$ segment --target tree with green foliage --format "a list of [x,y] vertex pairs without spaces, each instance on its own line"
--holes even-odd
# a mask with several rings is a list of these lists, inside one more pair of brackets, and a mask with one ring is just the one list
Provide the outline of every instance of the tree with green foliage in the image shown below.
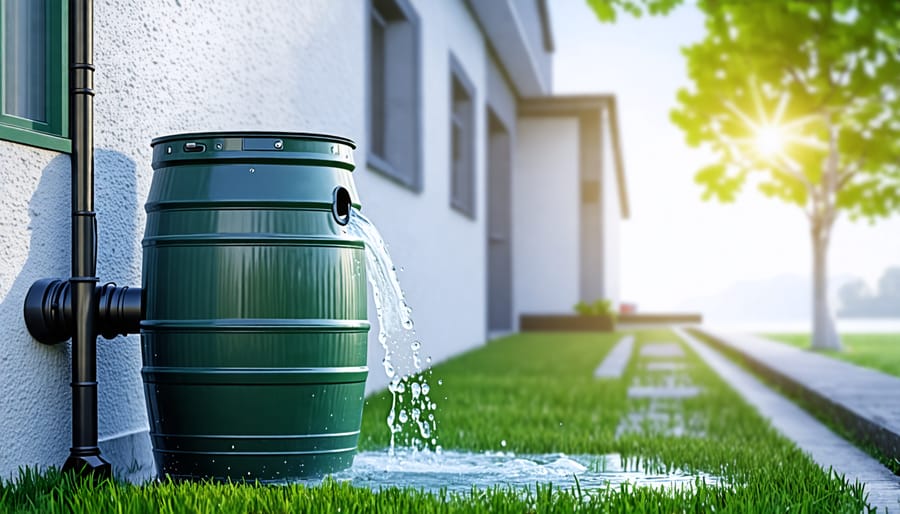
[[[684,131],[689,146],[710,148],[717,161],[698,171],[694,179],[703,189],[703,197],[731,203],[748,181],[764,194],[800,207],[809,221],[813,260],[813,348],[840,349],[842,345],[836,331],[827,299],[827,253],[834,223],[842,212],[852,220],[865,219],[872,221],[900,211],[900,2],[872,0],[740,1],[700,0],[698,6],[706,16],[706,35],[702,41],[683,49],[692,86],[678,92],[678,105],[671,113],[672,121]],[[616,12],[663,14],[672,9],[680,0],[589,0],[601,20],[612,21]]]

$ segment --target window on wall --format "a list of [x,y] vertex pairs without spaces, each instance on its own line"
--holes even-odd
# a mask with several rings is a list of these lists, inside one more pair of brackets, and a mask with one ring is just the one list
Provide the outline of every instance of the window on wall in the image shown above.
[[450,173],[451,177],[450,204],[453,208],[469,217],[474,219],[476,214],[475,163],[474,90],[457,61],[451,57],[450,74]]
[[68,81],[66,65],[68,56],[67,39],[67,0],[0,0],[0,139],[66,152],[72,149],[68,138]]
[[369,61],[369,135],[368,163],[370,167],[397,182],[417,192],[422,188],[420,140],[419,41],[419,26],[418,19],[408,0],[371,0],[370,8]]

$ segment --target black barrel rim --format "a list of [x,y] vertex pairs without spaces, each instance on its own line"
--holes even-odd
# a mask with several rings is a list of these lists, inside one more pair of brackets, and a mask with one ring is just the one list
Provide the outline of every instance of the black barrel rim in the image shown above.
[[347,145],[356,150],[356,145],[354,141],[345,137],[321,133],[301,132],[259,131],[223,131],[221,132],[193,132],[173,134],[154,138],[151,142],[151,147],[155,146],[162,143],[178,141],[185,139],[210,139],[217,138],[258,137],[262,138],[269,137],[299,139],[337,143]]

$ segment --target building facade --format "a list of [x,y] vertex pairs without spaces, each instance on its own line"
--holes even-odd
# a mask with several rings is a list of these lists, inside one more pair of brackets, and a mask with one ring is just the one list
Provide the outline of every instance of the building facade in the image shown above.
[[[96,210],[99,228],[98,277],[124,285],[140,285],[144,206],[152,177],[150,139],[163,135],[193,131],[258,130],[332,133],[357,141],[355,178],[366,215],[380,228],[396,263],[425,352],[436,362],[485,343],[490,334],[516,331],[520,313],[569,312],[576,301],[616,296],[616,223],[627,211],[616,132],[614,98],[601,96],[567,100],[551,97],[553,39],[545,1],[314,0],[295,5],[277,1],[96,0],[94,12]],[[35,279],[70,276],[70,162],[67,126],[67,9],[64,0],[0,0],[0,35],[2,112],[0,119],[0,205],[5,213],[0,232],[0,474],[7,478],[21,466],[61,465],[70,445],[70,348],[37,344],[27,332],[21,315],[24,296]],[[139,336],[98,341],[100,447],[117,468],[139,478],[153,472],[142,384]],[[370,339],[368,392],[385,386],[375,325]],[[616,165],[604,172],[603,141],[609,141]]]

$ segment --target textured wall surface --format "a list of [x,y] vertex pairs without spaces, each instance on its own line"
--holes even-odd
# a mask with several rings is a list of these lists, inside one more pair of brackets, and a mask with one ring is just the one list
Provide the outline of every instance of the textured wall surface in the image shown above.
[[[477,133],[483,135],[486,52],[479,31],[460,2],[413,1],[422,22],[424,191],[417,195],[365,169],[365,2],[358,0],[317,0],[294,4],[276,0],[96,0],[95,5],[95,81],[96,207],[100,229],[99,277],[123,285],[140,285],[141,243],[145,219],[143,208],[151,180],[150,139],[171,133],[204,130],[276,130],[326,132],[352,137],[359,143],[357,183],[367,213],[382,230],[401,272],[425,352],[438,360],[483,342],[485,329],[485,262],[483,137],[476,138],[478,210],[475,222],[449,209],[449,70],[449,51],[453,52],[476,87]],[[69,276],[69,156],[0,141],[0,256],[0,476],[7,477],[20,466],[61,465],[70,444],[69,356],[67,346],[46,347],[33,341],[27,333],[20,313],[27,288],[38,278]],[[145,466],[150,458],[146,442],[147,421],[141,384],[139,337],[132,336],[111,341],[99,339],[98,366],[101,447],[120,469]],[[382,355],[372,328],[369,391],[387,383],[380,366]]]
[[516,319],[522,314],[546,314],[551,313],[570,314],[579,297],[580,254],[579,191],[579,127],[577,117],[532,117],[519,119],[513,186],[513,255],[514,305]]

